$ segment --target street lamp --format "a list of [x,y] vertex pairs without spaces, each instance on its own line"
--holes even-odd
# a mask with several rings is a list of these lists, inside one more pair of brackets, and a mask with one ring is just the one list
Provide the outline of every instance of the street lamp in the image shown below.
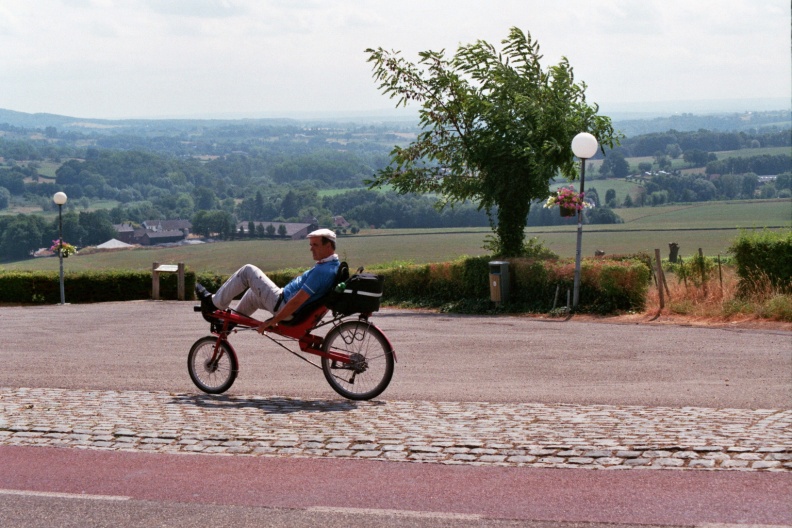
[[56,192],[53,198],[54,203],[58,205],[59,209],[59,248],[60,280],[60,293],[61,305],[65,305],[64,273],[63,270],[63,258],[62,251],[63,247],[62,226],[62,206],[67,202],[67,195],[62,192]]
[[[585,166],[586,160],[594,156],[598,147],[598,140],[590,133],[583,132],[576,135],[573,139],[571,145],[572,150],[575,156],[581,160],[580,194],[584,194],[585,174]],[[578,211],[577,239],[576,250],[576,258],[574,280],[572,310],[578,307],[581,267],[582,226],[583,218],[583,208]]]

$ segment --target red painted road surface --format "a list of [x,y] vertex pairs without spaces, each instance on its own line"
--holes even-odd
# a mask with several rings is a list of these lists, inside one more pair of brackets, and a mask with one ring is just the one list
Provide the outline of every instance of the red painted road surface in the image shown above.
[[353,460],[174,455],[31,447],[0,447],[0,490],[16,490],[129,497],[134,500],[303,509],[317,507],[395,510],[476,515],[494,519],[672,525],[700,525],[706,523],[792,525],[792,474],[760,472],[645,470],[610,471],[462,466]]

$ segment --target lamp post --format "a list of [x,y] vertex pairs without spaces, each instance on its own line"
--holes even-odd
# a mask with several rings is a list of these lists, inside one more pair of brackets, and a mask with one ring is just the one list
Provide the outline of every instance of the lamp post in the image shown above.
[[62,206],[67,202],[67,195],[61,191],[54,194],[53,201],[59,206],[59,248],[60,280],[60,293],[61,305],[65,305],[64,273],[63,270],[63,258],[62,251],[63,247],[62,224]]
[[[573,139],[571,145],[572,150],[575,156],[581,160],[580,194],[584,194],[585,174],[585,161],[596,154],[598,143],[597,139],[590,133],[583,132],[576,135]],[[581,267],[581,260],[583,209],[581,208],[578,212],[577,239],[576,248],[576,256],[574,280],[572,310],[578,307]]]

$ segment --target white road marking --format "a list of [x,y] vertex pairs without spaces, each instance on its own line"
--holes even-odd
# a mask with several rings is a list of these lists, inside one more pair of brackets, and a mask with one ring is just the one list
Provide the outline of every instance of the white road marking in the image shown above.
[[418,518],[429,518],[459,520],[470,520],[474,521],[483,519],[484,517],[478,514],[465,514],[445,512],[418,511],[404,510],[381,509],[359,508],[331,507],[315,506],[307,508],[308,511],[331,513],[356,514],[365,515],[390,516]]
[[120,501],[131,500],[131,497],[123,496],[101,495],[51,492],[46,492],[23,490],[0,489],[0,495],[32,496],[39,497],[75,499],[93,500]]
[[695,528],[789,528],[789,525],[773,525],[751,524],[733,524],[711,523],[706,523],[704,524],[696,525]]

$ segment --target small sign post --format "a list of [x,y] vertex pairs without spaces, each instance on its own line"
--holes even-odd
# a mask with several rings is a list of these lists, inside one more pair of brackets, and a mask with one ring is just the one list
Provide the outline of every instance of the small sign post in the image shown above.
[[177,296],[178,300],[185,300],[185,267],[184,263],[178,263],[177,265],[167,264],[161,264],[154,262],[152,266],[152,300],[159,300],[160,296],[160,273],[177,273]]

